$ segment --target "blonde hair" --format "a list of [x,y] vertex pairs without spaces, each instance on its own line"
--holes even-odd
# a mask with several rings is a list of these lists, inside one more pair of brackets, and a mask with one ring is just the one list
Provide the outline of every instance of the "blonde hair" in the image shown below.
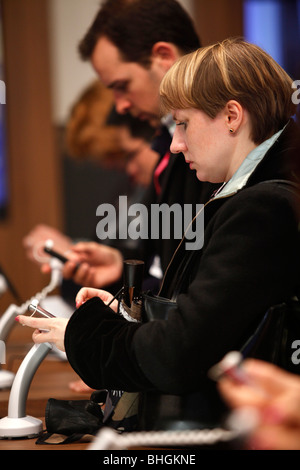
[[283,127],[295,112],[296,106],[292,101],[292,79],[272,57],[259,47],[240,38],[230,38],[218,43],[202,48],[179,59],[167,73],[162,81],[160,91],[163,113],[176,109],[195,108],[201,110],[213,119],[223,109],[229,100],[236,100],[247,110],[250,115],[252,127],[252,140],[258,145]]

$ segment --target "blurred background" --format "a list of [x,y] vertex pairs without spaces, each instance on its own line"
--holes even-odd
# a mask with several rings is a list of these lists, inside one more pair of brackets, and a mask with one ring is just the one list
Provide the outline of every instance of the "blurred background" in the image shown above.
[[[103,202],[111,202],[116,196],[110,183],[112,177],[119,190],[119,194],[125,194],[131,184],[124,173],[112,168],[103,168],[95,162],[72,158],[65,149],[64,130],[73,105],[83,91],[96,77],[89,63],[82,62],[77,53],[77,44],[86,31],[101,3],[97,0],[1,0],[0,5],[0,78],[5,85],[0,92],[0,265],[11,279],[23,299],[31,297],[48,282],[46,275],[41,274],[38,266],[27,259],[22,244],[23,237],[38,223],[44,223],[57,228],[73,238],[85,237],[87,233],[96,234],[96,207]],[[266,49],[286,70],[296,80],[300,80],[300,0],[192,0],[179,0],[193,18],[203,46],[230,36],[242,36]],[[9,292],[0,301],[10,304]]]

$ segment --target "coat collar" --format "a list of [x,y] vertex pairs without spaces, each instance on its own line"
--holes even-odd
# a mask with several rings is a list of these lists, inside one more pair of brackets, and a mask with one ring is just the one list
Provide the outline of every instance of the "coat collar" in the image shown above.
[[247,183],[250,177],[256,168],[263,159],[269,150],[279,138],[285,128],[283,128],[272,136],[272,137],[266,140],[249,153],[240,166],[228,182],[223,184],[220,189],[214,197],[217,198],[228,196],[234,194],[238,191],[242,189]]

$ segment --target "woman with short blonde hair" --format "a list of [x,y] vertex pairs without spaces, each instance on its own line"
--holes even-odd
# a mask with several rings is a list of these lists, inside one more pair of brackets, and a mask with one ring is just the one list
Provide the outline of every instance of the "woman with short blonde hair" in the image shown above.
[[252,123],[252,139],[258,145],[284,126],[288,120],[296,111],[296,107],[291,98],[293,91],[291,78],[274,59],[258,46],[247,42],[240,38],[232,38],[216,44],[201,48],[180,58],[163,79],[160,90],[164,112],[177,108],[195,108],[201,110],[213,119],[231,98],[238,101],[250,114]]

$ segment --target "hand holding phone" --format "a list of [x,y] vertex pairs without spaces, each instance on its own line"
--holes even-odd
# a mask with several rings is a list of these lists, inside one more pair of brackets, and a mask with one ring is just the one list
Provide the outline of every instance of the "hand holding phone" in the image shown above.
[[[67,257],[53,249],[53,244],[52,240],[47,240],[44,247],[44,251],[51,256],[59,260],[63,263],[65,263],[70,260]],[[80,265],[80,263],[77,263],[77,265],[75,269],[75,273],[76,271]]]
[[68,261],[68,258],[67,258],[63,255],[59,253],[51,248],[49,248],[46,246],[45,245],[44,250],[45,252],[51,256],[56,258],[60,260],[60,261],[64,263]]
[[[38,301],[37,299],[33,299],[31,303],[28,307],[28,311],[32,314],[29,316],[33,317],[42,318],[55,318],[55,315],[52,314],[38,305]],[[49,332],[49,330],[43,329],[39,330],[42,332]]]
[[38,301],[34,299],[28,307],[28,311],[31,312],[31,316],[39,317],[44,318],[53,318],[56,316],[52,314],[38,305]]

